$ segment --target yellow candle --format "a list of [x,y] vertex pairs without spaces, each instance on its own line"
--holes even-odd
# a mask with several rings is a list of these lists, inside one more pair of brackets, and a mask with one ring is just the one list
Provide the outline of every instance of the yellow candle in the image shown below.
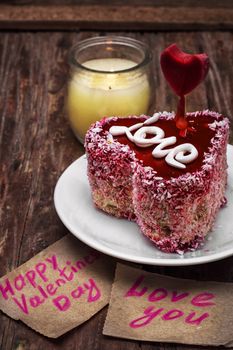
[[138,69],[126,72],[124,70],[134,67],[138,64],[130,60],[119,58],[105,58],[101,59],[95,59],[84,62],[82,65],[96,71],[81,70],[74,73],[68,87],[67,108],[71,126],[77,137],[83,141],[86,131],[92,123],[106,116],[116,116],[139,115],[148,112],[150,96],[150,86],[147,76],[142,70]]

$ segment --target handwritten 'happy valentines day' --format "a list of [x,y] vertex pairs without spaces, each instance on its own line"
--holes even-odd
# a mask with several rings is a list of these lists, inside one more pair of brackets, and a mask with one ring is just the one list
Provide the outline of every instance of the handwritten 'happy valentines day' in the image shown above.
[[[71,281],[73,281],[77,273],[89,265],[94,263],[101,255],[96,251],[92,250],[88,255],[76,261],[72,265],[71,261],[66,261],[66,266],[59,266],[57,254],[51,255],[28,270],[24,274],[20,273],[11,281],[7,277],[0,285],[0,291],[3,297],[6,301],[10,297],[22,311],[22,312],[28,315],[30,311],[29,307],[36,308],[43,304],[51,296],[53,304],[59,311],[65,311],[69,309],[71,305],[70,298],[77,299],[84,297],[87,302],[93,302],[97,300],[101,297],[101,292],[94,278],[90,278],[82,284],[77,285],[75,289],[70,292],[69,295],[62,293],[56,296],[59,292],[60,287]],[[35,289],[35,294],[29,297],[28,297],[22,292],[27,285],[28,284]],[[58,277],[53,283],[50,283],[49,272],[50,274],[52,269],[52,273],[57,273]],[[20,291],[21,293],[18,298],[15,294]]]
[[106,257],[94,250],[88,247],[71,236],[68,235],[45,250],[15,270],[0,279],[0,309],[13,318],[21,320],[37,331],[50,337],[57,337],[88,319],[102,308],[108,303],[114,270],[114,265],[108,257],[107,262],[108,269],[106,269]]

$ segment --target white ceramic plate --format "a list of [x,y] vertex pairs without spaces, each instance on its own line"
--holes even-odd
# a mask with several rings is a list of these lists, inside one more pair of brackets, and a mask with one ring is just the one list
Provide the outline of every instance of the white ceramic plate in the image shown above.
[[85,156],[83,156],[71,164],[63,173],[57,183],[54,195],[55,208],[60,218],[66,227],[79,239],[88,245],[106,254],[122,259],[143,264],[176,266],[181,265],[191,265],[205,263],[221,259],[233,254],[233,150],[233,146],[228,145],[227,155],[228,159],[228,184],[226,195],[229,204],[224,208],[220,210],[214,228],[209,234],[205,242],[199,249],[194,252],[188,252],[183,255],[163,253],[156,248],[140,231],[137,224],[123,219],[118,219],[108,215],[95,208],[92,203],[90,190],[86,172],[87,161]]

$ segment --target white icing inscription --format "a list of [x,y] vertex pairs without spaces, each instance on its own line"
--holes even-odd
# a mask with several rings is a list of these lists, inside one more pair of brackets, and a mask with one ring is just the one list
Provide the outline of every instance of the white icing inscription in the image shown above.
[[[166,137],[164,130],[159,127],[149,125],[158,121],[160,114],[156,112],[152,117],[148,119],[143,123],[138,123],[133,125],[129,127],[123,126],[112,126],[109,130],[112,136],[118,136],[126,134],[129,140],[135,144],[140,147],[149,147],[153,145],[157,145],[152,152],[153,157],[157,158],[161,158],[165,157],[165,161],[170,165],[176,168],[183,169],[187,168],[185,164],[190,163],[198,157],[198,152],[195,146],[190,143],[186,143],[170,148],[163,149],[176,143],[176,136]],[[145,137],[149,134],[154,136],[149,139]],[[134,136],[131,132],[135,131]]]

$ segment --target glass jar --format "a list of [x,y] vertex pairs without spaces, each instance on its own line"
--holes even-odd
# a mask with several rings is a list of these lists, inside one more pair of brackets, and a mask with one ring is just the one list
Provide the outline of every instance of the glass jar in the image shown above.
[[152,101],[154,98],[154,83],[151,72],[151,65],[152,55],[150,50],[146,44],[137,40],[127,37],[107,36],[105,37],[96,37],[85,40],[72,47],[69,53],[70,77],[68,84],[67,103],[68,118],[72,129],[79,141],[83,143],[86,132],[92,123],[104,117],[113,116],[122,116],[146,114],[152,111]]

